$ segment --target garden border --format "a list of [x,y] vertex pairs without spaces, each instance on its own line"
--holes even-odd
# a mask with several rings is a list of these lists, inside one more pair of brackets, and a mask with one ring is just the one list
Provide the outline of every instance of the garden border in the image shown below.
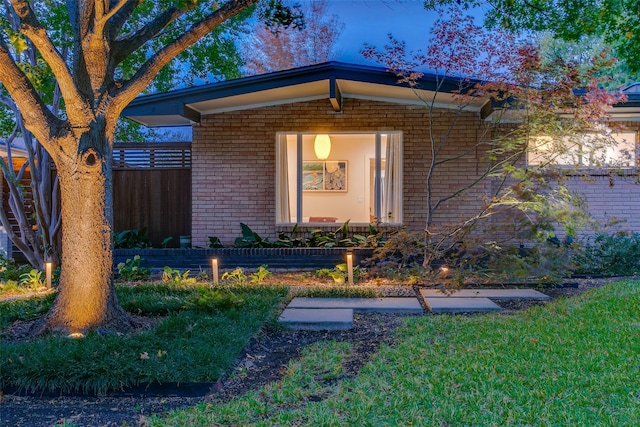
[[141,266],[152,269],[167,266],[178,269],[203,270],[211,268],[211,258],[217,258],[220,269],[225,270],[238,267],[247,268],[256,268],[266,264],[270,270],[297,270],[327,268],[334,268],[337,264],[346,263],[346,255],[349,251],[354,254],[354,265],[363,265],[367,259],[373,255],[373,248],[237,248],[198,249],[114,249],[114,269],[119,263],[138,255],[142,258]]

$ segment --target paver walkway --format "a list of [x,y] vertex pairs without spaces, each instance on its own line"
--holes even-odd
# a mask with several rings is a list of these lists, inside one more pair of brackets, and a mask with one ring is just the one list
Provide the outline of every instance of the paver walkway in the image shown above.
[[[418,314],[424,312],[417,298],[407,297],[372,298],[308,298],[296,297],[290,303],[279,318],[279,322],[291,329],[320,330],[329,330],[348,329],[353,326],[353,312],[376,312]],[[434,313],[477,313],[499,311],[501,307],[490,299],[528,299],[545,300],[550,298],[546,295],[533,289],[464,289],[447,294],[437,289],[422,289],[420,293],[428,309]]]
[[482,297],[496,299],[533,299],[546,300],[550,297],[533,289],[464,289],[453,291],[449,294],[445,293],[438,289],[421,289],[420,293],[425,298],[452,297],[458,298],[463,297]]
[[295,297],[288,306],[288,308],[328,309],[346,308],[352,309],[356,312],[375,312],[420,314],[423,310],[417,298],[413,297],[398,297],[376,298],[311,298]]
[[407,297],[372,298],[309,298],[295,297],[280,316],[279,322],[290,329],[307,330],[339,330],[352,328],[353,322],[353,312],[381,312],[390,313],[421,314],[423,310],[417,298]]

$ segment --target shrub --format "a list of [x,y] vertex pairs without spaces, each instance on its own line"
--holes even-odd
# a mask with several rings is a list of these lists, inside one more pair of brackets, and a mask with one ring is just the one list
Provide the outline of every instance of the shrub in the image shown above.
[[135,255],[133,259],[128,259],[124,262],[119,263],[117,267],[118,271],[118,275],[120,279],[127,281],[135,281],[144,280],[149,278],[151,273],[149,268],[145,268],[140,266],[142,259],[139,255]]
[[640,233],[633,233],[621,232],[613,234],[599,234],[592,239],[588,239],[584,245],[583,249],[574,255],[575,270],[575,274],[588,275],[627,276],[636,275],[640,274]]

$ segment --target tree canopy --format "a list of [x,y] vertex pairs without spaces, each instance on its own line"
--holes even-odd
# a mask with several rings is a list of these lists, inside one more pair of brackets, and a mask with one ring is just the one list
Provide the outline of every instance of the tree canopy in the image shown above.
[[[588,36],[599,36],[614,49],[615,56],[626,64],[632,72],[640,72],[640,3],[636,0],[491,0],[485,23],[490,27],[500,27],[510,31],[530,30],[535,31],[548,31],[556,37],[564,40],[577,42]],[[432,9],[440,5],[458,4],[465,8],[484,6],[486,2],[479,0],[425,0],[424,4],[427,9]]]

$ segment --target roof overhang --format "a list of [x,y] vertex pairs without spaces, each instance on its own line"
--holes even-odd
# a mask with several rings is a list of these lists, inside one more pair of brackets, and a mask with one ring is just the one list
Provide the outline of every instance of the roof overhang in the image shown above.
[[[416,86],[412,87],[405,83],[399,83],[396,75],[382,68],[333,62],[322,64],[216,83],[136,98],[123,112],[123,116],[149,127],[166,126],[183,126],[199,122],[202,116],[230,111],[243,110],[322,99],[326,99],[334,111],[341,111],[343,99],[350,98],[372,100],[411,105],[428,105],[440,108],[457,108],[453,94],[460,86],[461,78],[443,78],[428,74],[419,79]],[[464,107],[469,111],[477,112],[482,116],[490,115],[490,103],[482,99],[477,99]]]

